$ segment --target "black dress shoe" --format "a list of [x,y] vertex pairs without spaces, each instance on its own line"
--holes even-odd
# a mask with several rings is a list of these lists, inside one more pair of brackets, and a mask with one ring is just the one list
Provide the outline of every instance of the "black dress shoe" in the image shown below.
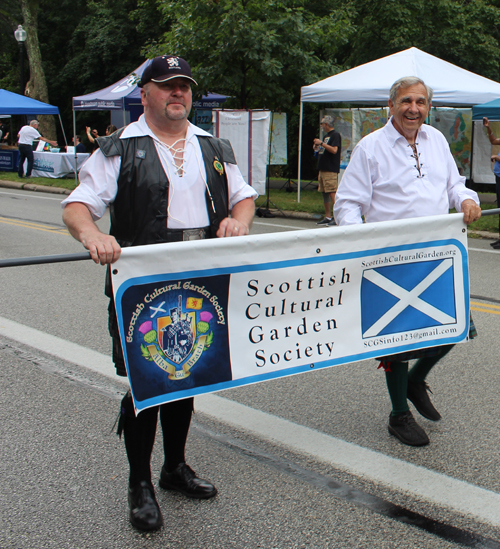
[[129,515],[131,524],[137,529],[150,531],[160,529],[163,523],[162,515],[156,500],[153,487],[147,481],[141,481],[139,484],[131,488],[129,486],[128,497],[129,507],[130,511]]
[[491,243],[490,244],[491,247],[495,249],[500,249],[500,240],[496,240],[498,241],[495,241]]
[[391,414],[389,418],[388,431],[402,442],[405,444],[413,446],[423,446],[429,444],[429,438],[423,429],[415,421],[411,412],[407,411],[394,416]]
[[159,486],[164,489],[177,491],[189,497],[203,499],[211,498],[217,494],[217,490],[214,485],[207,481],[198,478],[193,470],[184,463],[180,463],[174,471],[169,474],[163,466],[159,482]]
[[432,403],[428,395],[429,387],[426,382],[413,382],[408,379],[407,397],[414,405],[419,413],[424,417],[432,421],[440,421],[441,416]]

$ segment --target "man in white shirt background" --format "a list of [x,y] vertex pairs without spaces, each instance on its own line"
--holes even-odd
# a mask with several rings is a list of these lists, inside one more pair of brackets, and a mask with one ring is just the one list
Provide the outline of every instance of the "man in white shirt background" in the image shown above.
[[18,168],[18,177],[22,178],[24,175],[24,163],[27,158],[27,164],[26,177],[31,177],[34,160],[33,149],[33,141],[37,139],[47,142],[57,148],[57,142],[42,137],[38,130],[38,126],[39,124],[37,120],[32,120],[29,125],[26,125],[22,127],[18,134],[19,163]]
[[[63,218],[72,235],[86,247],[97,264],[108,265],[119,259],[121,247],[207,238],[247,235],[254,215],[254,200],[258,195],[244,180],[238,168],[230,145],[189,123],[188,117],[192,104],[191,82],[196,84],[187,61],[175,56],[163,56],[154,58],[144,71],[139,84],[144,113],[139,120],[107,137],[97,138],[99,147],[80,170],[80,184],[64,202]],[[156,530],[162,526],[162,515],[155,497],[151,476],[150,461],[155,437],[158,408],[163,432],[165,459],[159,482],[161,488],[177,491],[189,497],[204,499],[216,496],[217,490],[213,484],[198,477],[185,462],[184,451],[193,409],[193,399],[189,398],[146,409],[135,415],[131,396],[128,392],[122,401],[119,431],[123,430],[130,469],[128,498],[132,525],[141,530]],[[113,339],[113,359],[119,375],[127,375],[120,343],[112,297],[109,311],[110,333]],[[93,221],[101,218],[109,205],[111,213],[110,235],[101,232]],[[106,294],[111,297],[109,279]]]
[[[477,194],[465,186],[465,178],[460,175],[445,138],[439,131],[428,125],[423,125],[431,107],[432,91],[421,79],[414,77],[404,77],[395,82],[391,88],[389,103],[391,117],[385,126],[362,139],[355,148],[336,195],[335,218],[339,225],[363,223],[362,215],[367,223],[418,217],[448,214],[450,207],[464,213],[464,223],[470,224],[482,215]],[[425,380],[432,367],[453,347],[449,345],[382,358],[392,409],[388,424],[389,433],[397,437],[403,443],[414,446],[422,446],[430,443],[427,435],[414,419],[408,407],[408,399],[412,401],[419,413],[428,419],[436,421],[442,418],[428,397],[428,386]],[[408,360],[419,359],[409,372]]]

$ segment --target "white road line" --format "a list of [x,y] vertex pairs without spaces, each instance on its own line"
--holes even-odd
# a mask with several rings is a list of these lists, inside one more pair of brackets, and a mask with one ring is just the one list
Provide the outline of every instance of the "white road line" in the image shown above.
[[[500,527],[500,494],[409,463],[345,441],[210,393],[196,398],[196,409],[222,422],[298,452],[312,456],[316,459],[354,475],[383,485],[391,489],[419,498]],[[82,366],[118,381],[125,381],[116,376],[110,357],[40,331],[0,317],[0,335],[14,340],[75,364]]]
[[1,335],[62,359],[77,365],[90,369],[115,380],[118,379],[111,357],[97,352],[79,345],[20,324],[10,320],[0,317],[0,335]]
[[252,225],[258,225],[272,227],[277,227],[291,229],[300,230],[304,230],[308,228],[303,226],[298,226],[279,224],[254,220]]
[[39,193],[44,191],[32,191],[28,190],[23,191],[19,193],[14,192],[0,191],[0,194],[4,195],[8,195],[25,198],[27,197],[45,200],[56,200],[62,202],[68,195],[58,195],[59,197],[39,195],[41,194]]
[[484,249],[472,248],[469,247],[468,249],[469,253],[470,251],[487,253],[498,254],[500,253],[499,251],[495,250]]

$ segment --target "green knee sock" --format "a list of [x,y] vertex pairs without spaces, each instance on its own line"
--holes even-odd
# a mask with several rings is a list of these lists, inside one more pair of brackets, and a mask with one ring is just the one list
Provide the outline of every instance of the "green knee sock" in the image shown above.
[[391,371],[386,373],[386,381],[389,394],[392,405],[392,415],[400,414],[409,410],[407,400],[408,362],[391,362],[390,367]]
[[407,378],[413,382],[420,383],[424,382],[426,378],[430,371],[440,359],[444,357],[455,345],[447,345],[439,347],[439,351],[437,355],[430,357],[426,357],[418,359],[414,366],[410,370]]

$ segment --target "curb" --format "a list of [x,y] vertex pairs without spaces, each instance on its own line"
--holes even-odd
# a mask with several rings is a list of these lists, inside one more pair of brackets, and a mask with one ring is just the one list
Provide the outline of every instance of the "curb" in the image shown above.
[[7,188],[22,190],[27,190],[39,192],[46,192],[54,194],[62,194],[69,195],[71,192],[71,190],[57,187],[53,187],[28,183],[17,182],[5,180],[0,180],[0,187]]

